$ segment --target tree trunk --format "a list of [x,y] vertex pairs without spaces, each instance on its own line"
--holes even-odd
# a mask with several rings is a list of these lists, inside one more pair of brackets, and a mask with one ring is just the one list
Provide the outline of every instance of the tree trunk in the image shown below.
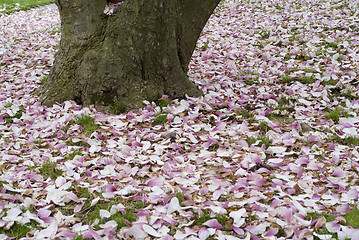
[[188,65],[200,34],[205,24],[220,0],[125,0],[121,6],[115,8],[112,15],[106,16],[102,14],[107,3],[107,0],[55,0],[60,12],[62,37],[59,50],[55,57],[54,65],[46,83],[37,91],[41,96],[42,104],[49,105],[67,100],[74,100],[79,104],[86,106],[94,104],[97,109],[107,112],[118,113],[141,107],[144,100],[154,101],[166,94],[171,98],[181,98],[186,95],[193,96],[198,96],[203,93],[187,78]]

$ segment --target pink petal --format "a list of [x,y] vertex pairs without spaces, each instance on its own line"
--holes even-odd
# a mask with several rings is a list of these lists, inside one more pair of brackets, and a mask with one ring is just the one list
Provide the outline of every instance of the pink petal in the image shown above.
[[75,213],[80,212],[84,204],[84,202],[75,206],[74,211]]
[[161,177],[156,177],[158,178],[154,178],[150,179],[147,183],[147,186],[159,186],[159,187],[163,186],[164,182],[164,179]]
[[352,189],[347,192],[348,196],[352,199],[354,199],[358,198],[358,194],[359,195],[357,190],[356,189]]
[[202,195],[207,193],[208,192],[208,188],[206,187],[204,187],[200,189],[199,194],[201,194]]
[[244,230],[238,227],[232,225],[232,227],[233,231],[237,233],[239,235],[244,235],[245,231],[244,233]]
[[100,240],[103,239],[97,232],[93,230],[92,226],[90,225],[87,233],[96,240]]
[[270,228],[270,230],[265,233],[264,236],[264,237],[268,237],[275,236],[278,232],[278,228]]
[[221,187],[220,189],[214,191],[213,195],[213,199],[216,200],[218,200],[221,195],[222,195],[224,191]]
[[116,187],[111,184],[107,184],[105,187],[105,192],[107,193],[116,191]]
[[208,238],[210,236],[210,232],[207,230],[208,229],[204,227],[200,229],[198,233],[198,237],[202,240],[203,238],[203,240]]
[[37,214],[37,216],[41,219],[45,217],[46,217],[50,216],[51,212],[50,210],[44,209],[40,209]]
[[334,233],[339,231],[341,227],[342,226],[335,221],[332,222],[327,222],[325,225],[325,226],[329,232]]
[[222,230],[223,228],[221,224],[216,220],[218,219],[213,219],[209,220],[202,224],[209,227],[214,228],[218,230]]
[[332,176],[335,177],[342,177],[346,174],[345,173],[340,167],[338,167],[333,171]]
[[76,195],[72,192],[69,192],[69,194],[68,192],[66,196],[71,200],[75,202],[80,202],[80,201]]
[[69,230],[64,230],[62,231],[56,235],[56,238],[64,237],[65,238],[74,238],[76,235],[77,234]]
[[337,211],[342,214],[346,214],[346,213],[350,212],[350,208],[349,204],[344,204],[342,205],[337,207],[336,210]]

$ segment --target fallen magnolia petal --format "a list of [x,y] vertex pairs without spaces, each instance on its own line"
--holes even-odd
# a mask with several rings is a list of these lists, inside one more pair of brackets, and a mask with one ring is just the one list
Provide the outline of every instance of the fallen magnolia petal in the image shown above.
[[104,229],[105,228],[109,228],[113,229],[117,228],[118,225],[116,221],[112,220],[110,220],[103,224],[100,224],[99,226]]
[[318,229],[323,226],[326,222],[326,220],[324,216],[321,216],[318,220],[315,225],[315,228]]
[[147,233],[138,227],[137,226],[133,226],[126,231],[125,232],[124,236],[129,239],[133,238],[136,239],[143,239],[147,237],[148,235]]
[[111,213],[108,211],[104,209],[100,209],[99,212],[99,214],[102,220],[103,219],[105,218],[106,219],[111,217]]
[[232,218],[233,218],[233,225],[237,227],[241,227],[244,223],[245,218],[242,217],[246,214],[246,210],[245,208],[241,208],[240,210],[230,212],[229,216]]
[[341,225],[336,221],[332,221],[334,222],[329,222],[325,223],[325,226],[329,232],[334,233],[339,231],[341,227]]
[[[95,240],[99,240],[103,239],[97,232],[93,230],[92,226],[90,224],[88,231],[87,230],[87,235],[95,239]],[[85,235],[84,238],[86,238]]]
[[335,177],[341,178],[341,177],[345,176],[345,172],[339,167],[338,167],[333,171],[332,176]]
[[349,204],[343,204],[339,206],[336,208],[336,211],[340,213],[342,215],[346,214],[346,213],[350,212],[350,208]]
[[246,230],[253,234],[263,234],[265,231],[267,227],[267,224],[265,223],[260,224],[255,226],[249,226],[245,227],[245,231]]
[[159,187],[163,186],[164,182],[164,178],[162,177],[156,177],[158,178],[153,178],[148,181],[147,181],[146,185],[149,186],[159,186]]
[[218,230],[222,230],[223,228],[223,226],[219,223],[217,219],[211,219],[209,220],[202,224],[211,228],[214,228]]
[[278,233],[279,229],[274,227],[272,227],[262,236],[267,237],[272,237],[274,236]]
[[91,201],[91,207],[97,204],[97,203],[100,199],[100,197],[97,197]]
[[179,203],[179,201],[177,197],[173,197],[169,203],[167,211],[167,214],[172,214],[172,213],[181,209],[181,207]]
[[279,155],[284,153],[287,149],[287,147],[273,146],[269,146],[271,147],[268,147],[267,151],[273,154],[275,154]]
[[85,203],[84,201],[83,203],[81,203],[75,206],[74,211],[76,213],[80,212]]
[[312,234],[321,240],[325,240],[332,239],[332,235],[330,234],[319,234],[315,232]]
[[207,230],[208,229],[204,227],[200,229],[198,233],[198,238],[199,236],[200,240],[204,240],[208,238],[210,236],[210,232]]
[[152,236],[157,237],[162,237],[162,235],[155,230],[155,229],[148,225],[144,224],[143,226],[142,224],[142,229],[147,233]]
[[15,207],[10,209],[7,212],[6,216],[2,218],[5,221],[11,222],[16,221],[20,221],[22,217],[20,216],[19,215],[23,213],[21,209]]
[[75,233],[69,230],[63,230],[57,234],[55,238],[63,238],[68,239],[73,238],[77,235]]
[[58,228],[58,223],[55,219],[47,228],[42,230],[36,235],[36,239],[48,239],[46,238],[52,239],[54,238],[57,232]]

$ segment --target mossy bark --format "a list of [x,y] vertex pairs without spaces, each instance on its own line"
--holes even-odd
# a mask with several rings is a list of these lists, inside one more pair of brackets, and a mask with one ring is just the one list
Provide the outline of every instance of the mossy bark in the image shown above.
[[54,65],[46,83],[37,92],[41,97],[42,104],[49,105],[67,100],[74,100],[78,103],[86,106],[94,104],[97,109],[107,112],[118,113],[141,107],[144,100],[154,101],[166,94],[171,98],[181,98],[186,95],[197,96],[203,94],[187,77],[188,66],[198,38],[205,24],[220,0],[125,0],[122,5],[114,9],[113,15],[107,16],[101,16],[107,2],[106,0],[55,0],[60,12],[62,37],[59,50],[55,57]]

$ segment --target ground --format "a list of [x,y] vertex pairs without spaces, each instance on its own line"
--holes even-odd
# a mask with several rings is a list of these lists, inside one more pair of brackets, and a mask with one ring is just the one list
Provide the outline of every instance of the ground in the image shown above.
[[199,40],[190,66],[189,77],[205,92],[203,97],[168,102],[165,95],[160,102],[146,102],[146,108],[120,115],[106,115],[93,108],[83,108],[70,101],[48,108],[41,105],[31,93],[45,81],[60,39],[58,11],[48,6],[0,16],[0,147],[0,179],[2,186],[0,197],[0,223],[2,240],[8,237],[35,239],[54,238],[75,239],[134,239],[359,239],[358,210],[359,133],[358,48],[357,1],[316,0],[312,1],[239,1],[227,0],[222,3],[209,21]]

